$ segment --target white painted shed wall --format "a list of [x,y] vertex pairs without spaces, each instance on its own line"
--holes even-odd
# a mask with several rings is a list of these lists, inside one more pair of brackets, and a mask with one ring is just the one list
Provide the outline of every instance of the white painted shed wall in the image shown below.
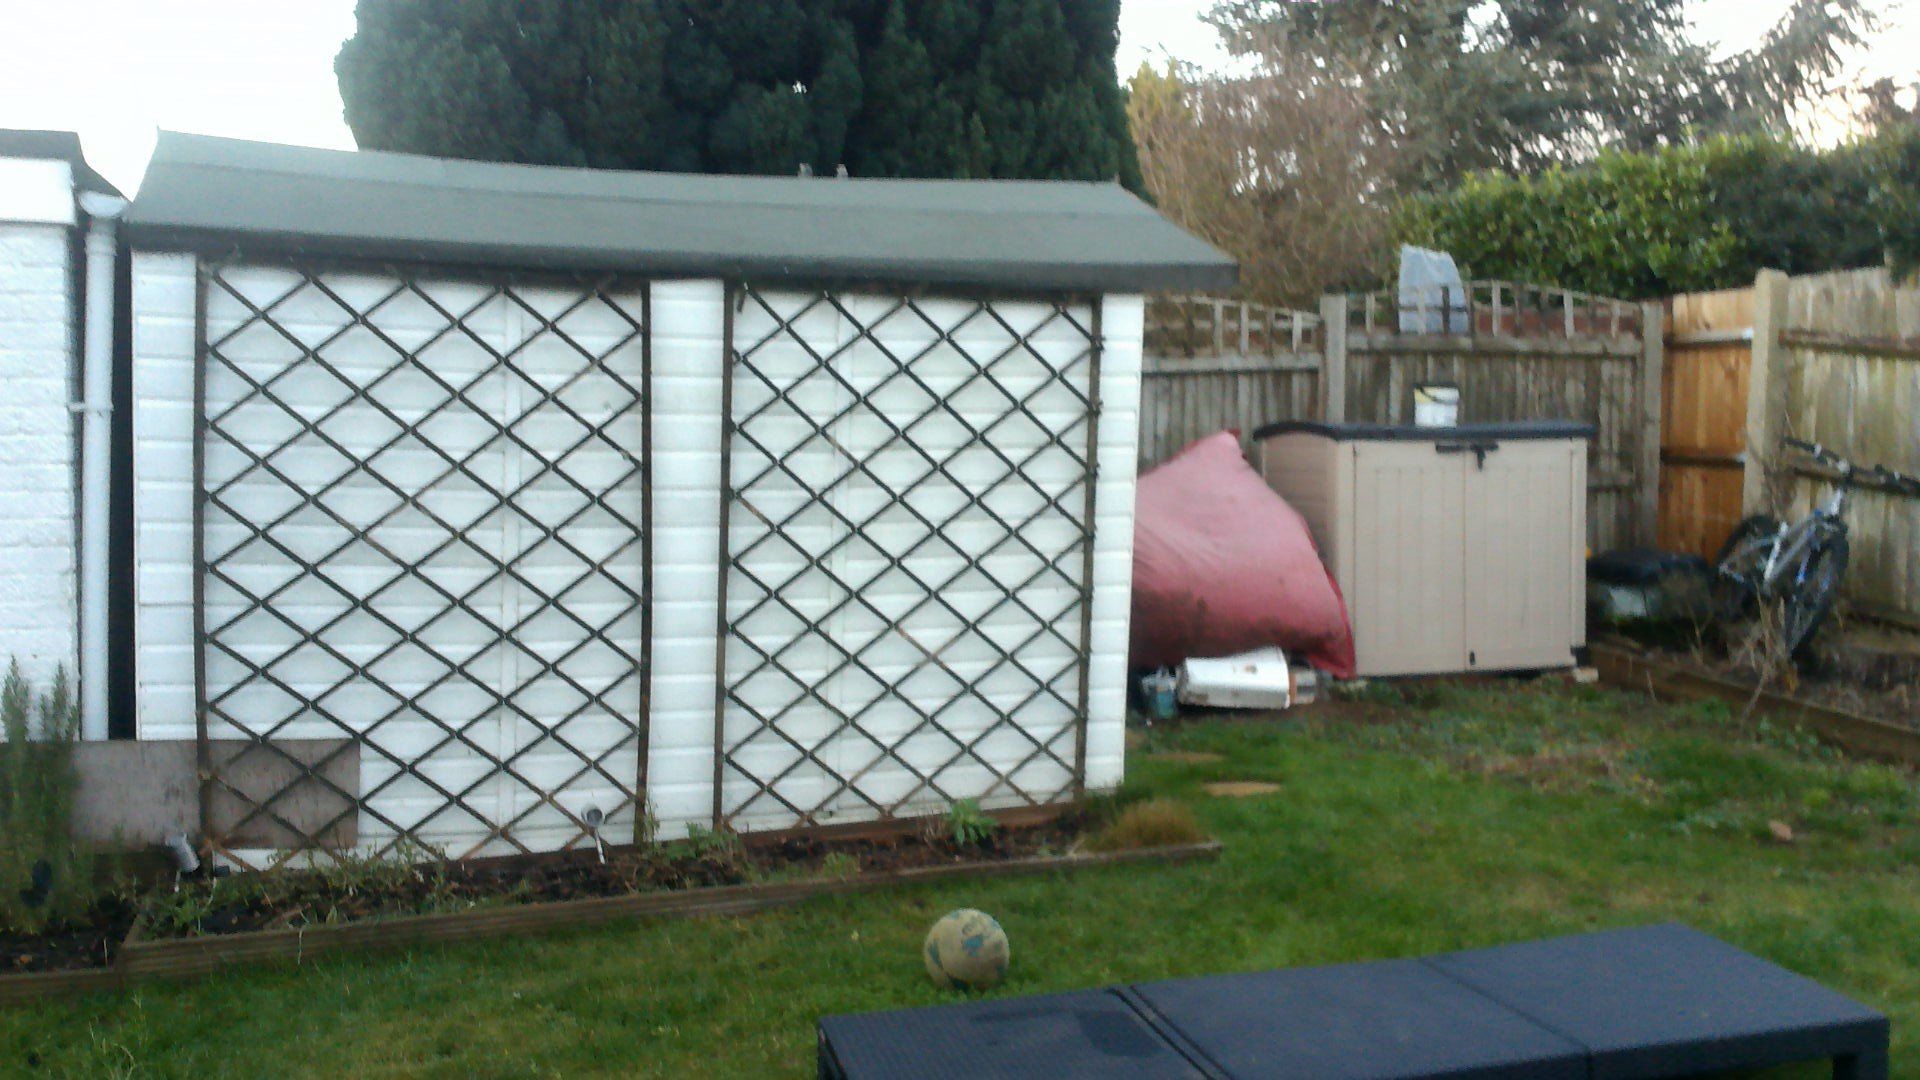
[[134,251],[131,257],[132,370],[135,540],[136,737],[153,741],[196,738],[192,542],[196,268],[192,256]]
[[[635,528],[644,515],[640,462],[644,340],[634,332],[645,298],[635,290],[584,301],[578,287],[516,284],[511,299],[484,283],[423,278],[397,297],[390,276],[327,274],[328,296],[285,268],[228,267],[208,289],[207,334],[222,358],[207,368],[207,416],[220,428],[205,450],[206,485],[219,499],[206,513],[206,618],[211,737],[335,738],[340,725],[297,704],[308,700],[362,732],[360,840],[378,846],[406,832],[457,857],[560,848],[583,840],[577,821],[591,807],[606,815],[603,836],[624,843],[633,833],[641,692],[643,558]],[[463,401],[408,364],[386,342],[420,352]],[[292,339],[320,351],[334,371],[306,361]],[[351,679],[343,659],[369,666],[379,680]],[[249,675],[260,664],[295,693]],[[233,444],[261,454],[271,453],[272,475]],[[449,332],[443,311],[461,314],[464,332]],[[340,591],[377,600],[353,611]],[[564,522],[568,549],[543,534]],[[255,607],[241,591],[272,600],[272,614]],[[319,427],[308,437],[286,407]],[[273,523],[271,544],[248,528]],[[303,636],[326,625],[324,648]],[[476,848],[493,825],[509,832]],[[512,356],[512,374],[496,364],[495,354]],[[509,645],[497,629],[520,626]],[[353,326],[341,303],[366,319]],[[551,320],[572,340],[544,331]],[[251,314],[271,306],[271,324]],[[248,384],[271,387],[273,402]],[[447,679],[449,661],[466,672]]]
[[[652,284],[653,428],[653,628],[648,800],[666,838],[711,821],[718,592],[724,290],[718,281],[663,281]],[[133,256],[137,668],[139,735],[148,739],[191,739],[195,736],[192,595],[192,505],[194,266],[190,256],[136,251]],[[1087,780],[1090,789],[1110,789],[1121,781],[1143,302],[1138,295],[1105,299],[1097,525]]]
[[43,691],[58,667],[77,679],[77,470],[76,417],[70,410],[79,370],[73,243],[76,217],[70,164],[57,161],[0,159],[0,386],[0,474],[7,478],[0,496],[0,671],[10,658],[18,660],[26,677]]

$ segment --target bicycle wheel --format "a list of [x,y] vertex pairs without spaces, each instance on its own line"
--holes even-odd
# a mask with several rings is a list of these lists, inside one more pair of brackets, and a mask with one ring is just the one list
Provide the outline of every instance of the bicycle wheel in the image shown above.
[[1757,599],[1757,590],[1774,539],[1784,528],[1778,520],[1768,515],[1754,515],[1743,520],[1726,540],[1715,561],[1710,596],[1713,613],[1721,621],[1737,621],[1750,614]]
[[1783,644],[1790,655],[1801,656],[1835,605],[1850,559],[1850,546],[1846,534],[1837,533],[1829,539],[1814,546],[1798,570],[1784,599],[1783,624]]

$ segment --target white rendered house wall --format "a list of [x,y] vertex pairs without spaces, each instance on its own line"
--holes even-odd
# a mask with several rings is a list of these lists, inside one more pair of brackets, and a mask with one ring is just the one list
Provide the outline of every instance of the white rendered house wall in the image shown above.
[[16,659],[27,677],[42,691],[59,667],[76,679],[77,631],[76,419],[71,410],[77,377],[75,238],[76,215],[71,168],[67,162],[0,158],[0,379],[7,391],[0,399],[0,469],[8,479],[0,497],[0,665]]

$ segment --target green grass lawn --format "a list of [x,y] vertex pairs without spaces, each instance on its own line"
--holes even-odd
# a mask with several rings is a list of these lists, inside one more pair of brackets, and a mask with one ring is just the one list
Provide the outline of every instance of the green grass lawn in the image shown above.
[[[1157,730],[1130,758],[1128,792],[1189,799],[1228,850],[1217,863],[1083,872],[1055,877],[941,885],[843,898],[742,918],[644,923],[518,940],[349,958],[0,1012],[0,1074],[184,1076],[586,1075],[810,1076],[814,1020],[822,1014],[943,1002],[921,971],[918,944],[933,918],[958,905],[994,912],[1011,934],[1015,962],[1002,994],[1024,994],[1173,976],[1413,955],[1609,926],[1683,919],[1884,1009],[1893,1017],[1895,1075],[1919,1075],[1920,989],[1920,805],[1909,773],[1840,759],[1787,733],[1736,735],[1724,710],[1663,708],[1610,692],[1542,682],[1381,692],[1328,713],[1277,720],[1204,720]],[[1280,792],[1250,799],[1209,799],[1201,785],[1223,779],[1274,781]],[[1221,761],[1167,760],[1168,750],[1219,753]],[[1773,821],[1793,829],[1791,844],[1772,837]]]

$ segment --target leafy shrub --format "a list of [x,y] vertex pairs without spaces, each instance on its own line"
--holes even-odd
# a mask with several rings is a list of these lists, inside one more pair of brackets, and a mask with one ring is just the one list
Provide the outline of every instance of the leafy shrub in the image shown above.
[[71,829],[77,778],[72,761],[72,746],[79,732],[78,708],[64,670],[57,671],[49,691],[37,697],[15,661],[0,686],[0,930],[33,933],[81,913],[93,900],[93,864],[86,850],[73,839]]
[[1890,254],[1920,252],[1915,183],[1920,177],[1920,137],[1901,134],[1820,152],[1764,136],[1726,137],[1650,153],[1611,152],[1577,168],[1555,168],[1531,177],[1479,174],[1448,192],[1416,198],[1403,207],[1400,232],[1407,241],[1450,251],[1475,276],[1529,281],[1634,299],[1750,285],[1759,269],[1774,268],[1796,274],[1879,265]]
[[1884,136],[1872,144],[1876,185],[1873,195],[1875,217],[1881,224],[1888,262],[1895,274],[1905,277],[1920,271],[1920,126],[1910,126]]
[[1156,798],[1128,806],[1106,826],[1088,840],[1087,847],[1097,853],[1191,844],[1206,840],[1209,836],[1189,806],[1169,798]]

